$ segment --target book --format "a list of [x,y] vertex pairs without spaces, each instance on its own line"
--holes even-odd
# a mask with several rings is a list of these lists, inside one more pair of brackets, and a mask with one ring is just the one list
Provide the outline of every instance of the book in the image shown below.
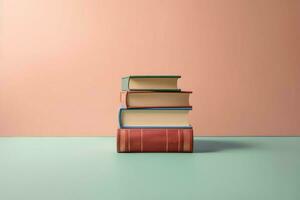
[[188,114],[191,108],[145,108],[141,109],[135,108],[127,109],[122,107],[119,111],[119,127],[122,128],[162,128],[160,127],[167,128],[191,128],[188,118]]
[[118,129],[117,134],[117,152],[193,152],[193,128],[187,129],[169,129],[163,128],[161,129]]
[[137,91],[141,90],[146,91],[180,91],[177,86],[177,83],[178,79],[182,76],[174,75],[133,75],[125,77],[122,78],[121,87],[123,91]]
[[175,92],[163,92],[131,91],[124,91],[120,93],[120,97],[121,107],[126,108],[153,108],[158,107],[156,108],[165,107],[186,107],[191,108],[191,106],[189,102],[189,97],[192,92],[187,91]]

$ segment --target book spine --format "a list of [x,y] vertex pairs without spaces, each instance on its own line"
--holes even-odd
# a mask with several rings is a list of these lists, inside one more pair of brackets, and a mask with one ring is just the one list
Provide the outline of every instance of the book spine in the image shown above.
[[123,79],[122,77],[121,86],[122,91],[129,91],[129,85],[130,77],[124,77]]
[[122,128],[122,111],[125,109],[121,108],[119,110],[118,116],[118,120],[119,128]]
[[168,129],[162,128],[160,129],[118,129],[117,136],[117,152],[121,153],[122,152],[193,152],[193,129]]
[[127,102],[128,96],[128,92],[127,91],[124,91],[120,92],[120,103],[122,108],[128,108],[128,103]]

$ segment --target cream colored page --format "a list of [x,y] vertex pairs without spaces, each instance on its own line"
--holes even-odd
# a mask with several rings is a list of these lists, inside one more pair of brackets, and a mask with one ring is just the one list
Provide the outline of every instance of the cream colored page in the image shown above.
[[129,88],[132,89],[177,89],[177,78],[131,78],[129,84]]
[[146,126],[150,125],[161,126],[189,126],[188,117],[187,118],[188,110],[126,110],[121,114],[123,114],[122,121],[123,121],[123,125],[128,126]]
[[144,106],[159,106],[163,107],[163,106],[167,107],[174,106],[189,106],[189,93],[130,93],[128,97],[128,102],[129,106],[141,107]]

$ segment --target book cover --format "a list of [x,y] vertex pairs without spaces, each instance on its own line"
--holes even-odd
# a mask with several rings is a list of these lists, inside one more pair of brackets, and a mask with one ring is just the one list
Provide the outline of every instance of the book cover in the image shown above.
[[170,129],[162,128],[160,129],[118,129],[117,134],[117,152],[176,152],[193,152],[193,128],[187,129]]

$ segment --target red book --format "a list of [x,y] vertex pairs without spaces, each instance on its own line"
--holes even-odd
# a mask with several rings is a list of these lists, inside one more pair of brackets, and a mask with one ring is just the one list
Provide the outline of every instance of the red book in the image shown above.
[[134,128],[136,129],[118,129],[117,136],[117,152],[193,152],[193,129],[189,128],[185,129],[175,129],[171,128],[171,129],[166,128],[152,129],[140,129]]

